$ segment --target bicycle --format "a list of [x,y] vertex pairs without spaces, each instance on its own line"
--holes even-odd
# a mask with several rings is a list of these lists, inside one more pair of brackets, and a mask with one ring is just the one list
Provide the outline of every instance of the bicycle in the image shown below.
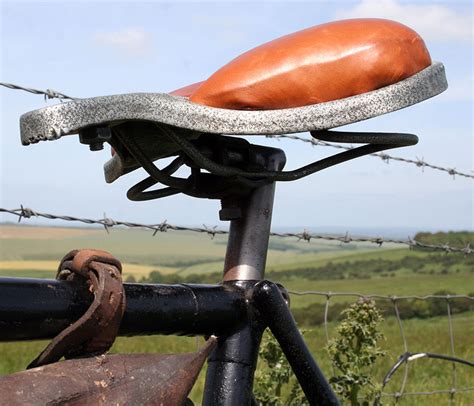
[[[104,167],[106,181],[110,182],[142,166],[149,176],[128,190],[127,197],[135,201],[151,200],[181,193],[194,197],[221,200],[220,220],[231,222],[222,283],[218,285],[150,285],[124,284],[126,303],[121,324],[111,336],[158,333],[214,336],[219,337],[199,355],[201,361],[209,358],[203,405],[236,405],[255,404],[252,388],[260,341],[264,330],[268,327],[283,350],[310,404],[327,405],[340,403],[306,346],[289,309],[289,297],[284,287],[264,279],[276,181],[293,181],[349,160],[383,150],[416,144],[418,139],[414,134],[337,132],[328,130],[410,106],[441,93],[447,86],[443,65],[432,61],[420,37],[406,26],[385,20],[349,20],[312,28],[276,40],[243,54],[205,81],[168,94],[131,94],[80,99],[24,114],[21,119],[21,137],[24,145],[74,134],[93,151],[102,149],[105,142],[112,146],[115,155]],[[74,322],[87,310],[90,298],[85,288],[71,282],[9,279],[0,282],[0,313],[3,326],[0,340],[52,338]],[[253,144],[236,136],[281,134],[308,131],[317,140],[364,145],[290,171],[283,171],[287,157],[281,149]],[[172,176],[183,165],[192,171],[188,179]],[[161,170],[155,166],[154,161],[172,157],[173,161]],[[62,261],[61,272],[71,268],[75,254]],[[102,254],[93,254],[108,266],[119,266]],[[182,388],[181,400],[187,397],[188,383]],[[159,182],[165,188],[148,190]],[[315,51],[308,50],[307,41],[312,41]]]

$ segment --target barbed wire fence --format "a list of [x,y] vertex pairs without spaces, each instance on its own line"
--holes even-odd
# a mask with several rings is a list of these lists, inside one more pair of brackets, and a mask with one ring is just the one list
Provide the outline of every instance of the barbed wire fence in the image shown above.
[[[383,383],[384,387],[396,371],[403,366],[404,370],[399,390],[395,392],[383,392],[382,397],[394,398],[396,405],[403,397],[449,394],[451,406],[455,404],[456,395],[461,393],[474,392],[474,387],[458,387],[456,364],[460,363],[474,368],[474,362],[456,357],[452,310],[452,301],[462,299],[474,302],[474,296],[460,295],[392,296],[351,292],[293,291],[288,291],[293,296],[313,296],[325,298],[324,311],[324,330],[327,343],[330,341],[328,316],[331,299],[335,297],[346,297],[364,299],[372,299],[391,303],[398,327],[404,352],[385,378]],[[446,302],[446,310],[450,348],[450,355],[442,355],[425,352],[410,352],[408,342],[399,308],[399,302],[407,300],[437,300]],[[21,205],[19,209],[12,209],[0,208],[0,213],[5,213],[17,217],[19,221],[34,217],[103,226],[108,233],[110,227],[119,226],[149,230],[155,235],[159,232],[176,231],[188,231],[206,234],[213,238],[217,235],[226,235],[229,231],[206,226],[200,227],[189,227],[170,224],[166,220],[160,223],[146,224],[112,219],[104,214],[103,218],[93,219],[39,212]],[[473,250],[468,243],[465,247],[452,247],[448,244],[428,244],[409,238],[404,240],[379,237],[356,237],[348,234],[339,235],[315,234],[304,230],[298,233],[289,233],[271,232],[272,237],[295,238],[299,241],[323,240],[340,242],[345,244],[354,242],[371,243],[381,246],[386,243],[401,244],[413,248],[420,248],[448,253],[460,253],[466,255],[471,255]],[[408,379],[409,363],[421,358],[430,358],[447,361],[452,364],[450,388],[430,391],[407,392],[406,388]],[[383,153],[375,153],[370,155],[381,159],[385,162],[395,161],[415,165],[423,170],[427,168],[447,173],[453,177],[457,176],[474,179],[474,173],[461,172],[452,167],[444,167],[427,162],[423,158],[411,159],[398,157]],[[8,83],[0,82],[0,86],[15,90],[23,91],[38,95],[44,95],[45,100],[53,99],[66,100],[76,100],[78,99],[51,89],[41,90]],[[272,135],[268,138],[293,140],[312,144],[314,146],[321,146],[347,150],[353,149],[351,147],[296,135]]]
[[[457,357],[455,350],[455,341],[453,325],[452,308],[453,301],[463,299],[474,303],[474,296],[462,295],[417,295],[395,296],[354,292],[288,291],[292,296],[310,296],[321,297],[325,299],[324,310],[324,328],[327,344],[330,340],[329,329],[329,309],[332,298],[341,297],[364,299],[372,299],[391,303],[398,327],[404,351],[398,361],[387,375],[383,382],[385,386],[396,371],[403,366],[404,370],[399,390],[395,392],[383,392],[381,396],[395,399],[396,404],[404,397],[449,394],[451,406],[455,404],[456,395],[460,393],[474,392],[474,387],[458,388],[457,383],[457,375],[456,364],[460,363],[474,368],[474,362]],[[402,318],[399,308],[399,303],[409,300],[419,300],[423,301],[432,300],[445,301],[448,324],[448,330],[450,349],[450,355],[441,355],[428,352],[410,352],[407,336],[404,330]],[[62,220],[70,222],[78,222],[93,225],[101,225],[107,230],[112,227],[119,226],[149,230],[153,231],[154,236],[157,232],[177,231],[188,231],[207,234],[212,238],[217,235],[228,235],[228,230],[220,230],[215,227],[189,227],[170,224],[166,221],[156,224],[147,224],[125,221],[114,220],[105,216],[101,219],[91,219],[37,212],[22,206],[18,209],[8,209],[0,208],[1,212],[17,217],[18,221],[35,217],[39,217],[52,220]],[[406,392],[406,388],[408,379],[409,363],[422,358],[431,358],[452,363],[451,382],[451,388],[427,391]],[[439,245],[427,244],[411,239],[404,240],[386,239],[379,237],[352,237],[347,234],[343,236],[331,236],[309,233],[305,231],[301,233],[270,233],[276,237],[293,237],[301,241],[308,241],[315,239],[338,241],[342,243],[359,242],[370,242],[380,246],[384,243],[391,243],[408,245],[411,249],[415,247],[451,253],[455,252],[470,256],[473,252],[469,245],[463,248],[446,245]]]
[[[421,168],[423,172],[425,168],[427,168],[443,172],[449,174],[455,179],[455,176],[474,179],[474,173],[462,172],[453,167],[445,167],[438,165],[432,164],[424,160],[424,158],[411,159],[393,156],[385,153],[373,153],[368,155],[379,158],[388,164],[391,161],[401,162],[414,165]],[[45,100],[53,99],[66,100],[81,100],[79,99],[51,89],[42,90],[18,85],[10,83],[0,82],[0,85],[9,89],[15,90],[19,90],[38,95],[44,95]],[[284,139],[294,140],[302,142],[309,143],[314,146],[322,146],[345,150],[350,150],[354,147],[337,144],[315,139],[316,138],[307,138],[291,134],[284,135],[268,135],[265,137],[279,140]]]
[[[393,315],[396,319],[403,349],[403,352],[396,363],[385,376],[383,383],[383,389],[398,369],[403,366],[404,370],[399,389],[395,392],[382,392],[381,397],[393,398],[397,405],[402,397],[417,396],[439,395],[446,394],[449,396],[451,406],[455,404],[456,394],[469,392],[474,393],[474,386],[470,387],[458,387],[456,364],[462,364],[470,367],[474,367],[474,362],[469,360],[463,359],[456,356],[455,345],[455,338],[453,326],[453,320],[452,303],[456,300],[465,300],[471,302],[474,307],[474,296],[464,295],[416,295],[394,296],[375,294],[365,294],[357,292],[334,292],[312,291],[301,291],[289,290],[288,293],[294,296],[312,296],[319,297],[324,299],[324,318],[323,322],[326,345],[330,343],[329,324],[329,309],[331,299],[336,297],[340,298],[345,297],[353,299],[372,299],[376,301],[384,301],[390,303],[393,309]],[[446,302],[446,313],[448,324],[447,332],[449,339],[449,355],[438,354],[427,352],[411,352],[409,348],[409,341],[405,332],[399,306],[401,302],[410,300],[425,301],[431,300],[442,301]],[[407,392],[406,390],[408,379],[409,367],[409,363],[424,358],[429,358],[452,363],[451,376],[451,387],[444,389],[425,391]],[[333,374],[335,374],[334,367]]]
[[[185,231],[208,234],[212,239],[217,235],[227,235],[230,231],[222,229],[218,229],[217,226],[209,227],[205,225],[202,227],[192,227],[169,224],[166,219],[160,223],[148,224],[119,220],[115,220],[105,215],[100,219],[93,219],[39,212],[21,205],[21,208],[14,209],[0,208],[0,213],[5,213],[17,217],[19,222],[23,219],[29,219],[34,217],[71,222],[77,222],[90,225],[99,225],[104,227],[106,231],[115,226],[123,226],[127,228],[135,228],[147,230],[151,230],[155,236],[159,231],[161,233],[170,231]],[[411,238],[404,239],[398,239],[379,237],[362,237],[352,236],[347,233],[343,235],[329,235],[312,233],[305,230],[299,233],[287,232],[270,232],[271,237],[291,238],[295,238],[299,241],[323,240],[340,242],[347,244],[352,242],[367,243],[375,244],[381,246],[388,243],[405,245],[411,248],[419,248],[436,251],[442,251],[446,253],[461,253],[465,255],[470,255],[474,253],[474,250],[469,243],[464,247],[454,247],[447,244],[427,244]]]
[[[425,168],[428,168],[447,173],[455,179],[455,175],[467,178],[474,179],[474,174],[458,171],[454,168],[440,166],[429,163],[422,158],[418,158],[414,160],[390,155],[385,153],[373,153],[368,156],[378,157],[387,164],[391,161],[404,162],[402,163],[412,164],[422,169],[423,172]],[[313,138],[302,137],[297,135],[287,134],[285,135],[267,135],[266,138],[283,139],[288,139],[308,143],[314,146],[322,146],[331,147],[336,149],[349,150],[354,149],[351,147],[324,141]]]

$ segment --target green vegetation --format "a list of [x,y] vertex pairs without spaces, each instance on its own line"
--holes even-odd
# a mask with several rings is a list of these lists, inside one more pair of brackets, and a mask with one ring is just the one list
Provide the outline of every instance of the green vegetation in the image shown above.
[[416,234],[414,239],[420,242],[427,244],[434,244],[438,245],[447,244],[452,247],[458,247],[462,248],[467,246],[469,244],[472,248],[474,245],[474,233],[467,231],[459,231],[457,232],[440,232],[434,233],[424,232],[420,232]]
[[255,378],[254,395],[256,399],[261,406],[277,406],[281,405],[290,406],[300,406],[307,404],[306,398],[292,371],[288,362],[276,340],[271,333],[267,329],[263,336],[259,354],[259,366],[256,372]]
[[[434,353],[450,354],[450,343],[446,316],[422,320],[412,319],[404,322],[404,329],[410,351],[430,351]],[[166,353],[195,351],[198,345],[202,345],[202,340],[188,337],[166,336],[143,336],[141,337],[118,337],[112,349],[112,353]],[[446,389],[451,388],[452,368],[450,363],[428,359],[422,359],[410,364],[406,392]],[[46,345],[46,341],[0,343],[0,375],[22,370]],[[376,382],[382,382],[383,377],[404,351],[397,323],[392,317],[382,324],[382,331],[386,338],[382,343],[382,349],[387,351],[387,356],[377,361],[373,369]],[[474,360],[474,347],[471,340],[474,335],[474,312],[454,315],[453,321],[456,355],[466,359]],[[328,378],[332,376],[331,362],[325,349],[326,341],[324,329],[318,328],[305,332],[305,338],[318,363]],[[418,397],[407,397],[400,403],[405,406],[431,405],[442,405],[449,404],[449,393],[434,396]],[[472,368],[461,365],[456,365],[457,385],[460,388],[472,386]],[[196,405],[201,403],[204,384],[205,370],[203,370],[192,392],[192,398]],[[385,389],[386,392],[393,393],[399,391],[404,371],[399,371],[393,377]],[[456,394],[456,405],[467,406],[474,404],[474,394],[470,392]],[[328,326],[330,337],[334,337],[338,323],[332,321]],[[384,398],[386,404],[393,404]]]
[[[397,309],[402,320],[415,319],[424,319],[434,317],[447,315],[447,302],[445,299],[433,298],[424,300],[410,299],[397,299]],[[310,327],[320,325],[324,323],[325,311],[326,305],[322,303],[313,303],[307,306],[294,309],[293,314],[299,325]],[[472,311],[474,311],[474,300],[463,298],[454,298],[449,300],[451,314],[457,314]],[[341,321],[341,312],[350,305],[350,302],[345,302],[337,302],[333,304],[328,308],[327,317],[328,321]],[[395,315],[393,301],[386,299],[376,299],[377,306],[384,317],[391,317]],[[434,295],[446,296],[455,294],[446,290],[434,291]],[[468,295],[474,298],[474,292]]]
[[[208,236],[199,233],[170,231],[154,235],[150,230],[113,228],[107,233],[101,228],[52,228],[5,225],[0,225],[0,261],[59,261],[69,250],[92,247],[108,251],[117,256],[123,263],[147,265],[153,267],[161,272],[162,267],[182,275],[214,272],[221,273],[227,240],[225,236],[217,235],[212,239]],[[299,263],[312,262],[327,258],[334,259],[355,253],[377,251],[377,247],[371,244],[343,244],[332,242],[303,243],[295,240],[272,238],[268,255],[267,265],[271,269],[283,266],[287,268]],[[34,269],[55,272],[54,268],[39,268],[34,265]],[[13,276],[4,273],[1,276]],[[0,266],[0,271],[7,268]]]
[[[394,296],[444,294],[474,294],[474,256],[430,252],[391,245],[380,247],[369,245],[311,242],[299,242],[289,239],[272,239],[266,277],[283,284],[287,289],[297,291],[348,292]],[[153,237],[151,231],[112,229],[110,235],[99,229],[49,229],[45,233],[40,227],[10,227],[14,231],[21,228],[22,232],[7,238],[1,236],[5,229],[0,229],[0,276],[37,277],[54,278],[56,265],[65,253],[74,248],[93,247],[107,250],[115,254],[131,269],[133,263],[142,266],[134,272],[125,270],[125,278],[131,281],[161,283],[215,283],[220,282],[226,238],[217,235],[214,240],[202,235],[183,232],[170,232]],[[446,300],[428,300],[398,299],[397,304],[410,352],[426,351],[448,355],[451,351]],[[323,326],[326,297],[310,295],[301,296],[291,295],[291,306],[299,325],[310,329],[304,336],[327,377],[333,376],[331,362],[325,349],[327,343]],[[389,300],[377,300],[376,304],[383,316],[382,331],[387,339],[381,345],[387,356],[377,360],[372,370],[375,382],[381,382],[384,375],[404,351],[397,321],[394,316],[393,303]],[[119,337],[111,351],[124,353],[139,352],[173,352],[194,351],[202,341],[187,337],[149,336],[151,337]],[[411,363],[405,392],[447,389],[451,387],[451,364],[433,360],[424,359]],[[474,359],[474,313],[473,302],[465,299],[450,299],[455,342],[455,355],[467,359]],[[22,370],[45,346],[44,342],[0,343],[0,375]],[[474,233],[419,234],[415,237],[423,242],[465,247],[468,241],[473,246]],[[329,338],[333,337],[341,319],[340,313],[358,298],[344,296],[329,298],[328,325]],[[401,405],[438,404],[449,404],[449,393],[432,396],[402,398]],[[472,386],[472,370],[465,366],[456,366],[458,388]],[[474,405],[474,393],[466,392],[455,395],[456,405]],[[195,404],[200,404],[204,378],[203,372],[191,394]],[[397,372],[384,391],[393,392],[399,391],[403,373]],[[285,397],[291,393],[291,378],[289,384],[282,386],[281,392]],[[26,260],[33,261],[26,267],[18,266]],[[384,398],[384,403],[392,403]]]
[[34,269],[23,270],[3,268],[4,269],[0,269],[0,277],[7,277],[30,278],[54,279],[56,275],[56,270],[52,270]]
[[379,330],[383,319],[373,300],[360,299],[341,313],[343,319],[336,329],[337,336],[328,343],[328,351],[336,373],[330,380],[335,390],[336,394],[350,402],[351,406],[357,406],[361,405],[368,406],[370,402],[381,393],[381,386],[375,381],[371,370],[378,359],[385,356],[387,352],[379,349],[379,342],[385,337]]
[[353,261],[335,262],[329,261],[323,266],[308,267],[292,269],[287,271],[270,272],[266,275],[271,279],[286,280],[297,279],[301,278],[310,280],[369,279],[373,277],[393,277],[395,272],[427,274],[447,274],[451,272],[462,272],[469,271],[474,272],[474,256],[463,256],[459,254],[445,255],[439,253],[420,256],[410,255],[408,252],[406,255],[395,260],[391,259],[375,258]]

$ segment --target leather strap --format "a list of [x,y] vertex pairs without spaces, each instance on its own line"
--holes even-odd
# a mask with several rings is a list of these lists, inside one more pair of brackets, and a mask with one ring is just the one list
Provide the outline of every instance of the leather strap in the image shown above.
[[117,259],[107,252],[98,250],[87,249],[70,251],[62,260],[57,271],[57,279],[72,281],[76,283],[86,283],[94,298],[92,303],[84,315],[73,324],[58,334],[35,360],[31,362],[28,368],[32,368],[56,362],[62,358],[75,358],[101,354],[110,349],[116,337],[125,308],[125,295],[122,283],[121,273],[122,269],[121,264]]

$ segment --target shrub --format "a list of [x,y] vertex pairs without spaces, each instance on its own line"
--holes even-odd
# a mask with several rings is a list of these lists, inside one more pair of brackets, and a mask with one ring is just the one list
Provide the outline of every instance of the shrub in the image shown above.
[[[337,328],[337,337],[329,342],[328,351],[337,372],[330,380],[337,394],[349,401],[352,406],[366,405],[380,393],[381,387],[375,383],[371,373],[371,368],[377,359],[384,356],[385,352],[378,347],[378,342],[384,337],[379,330],[379,324],[383,319],[373,300],[361,299],[342,312],[344,319]],[[360,401],[361,396],[364,400]]]
[[[301,388],[292,371],[290,366],[279,345],[274,337],[267,330],[263,337],[259,353],[260,358],[263,363],[256,373],[254,394],[259,405],[266,406],[275,406],[279,405],[292,406],[300,406],[308,404]],[[285,388],[288,395],[282,396]]]

